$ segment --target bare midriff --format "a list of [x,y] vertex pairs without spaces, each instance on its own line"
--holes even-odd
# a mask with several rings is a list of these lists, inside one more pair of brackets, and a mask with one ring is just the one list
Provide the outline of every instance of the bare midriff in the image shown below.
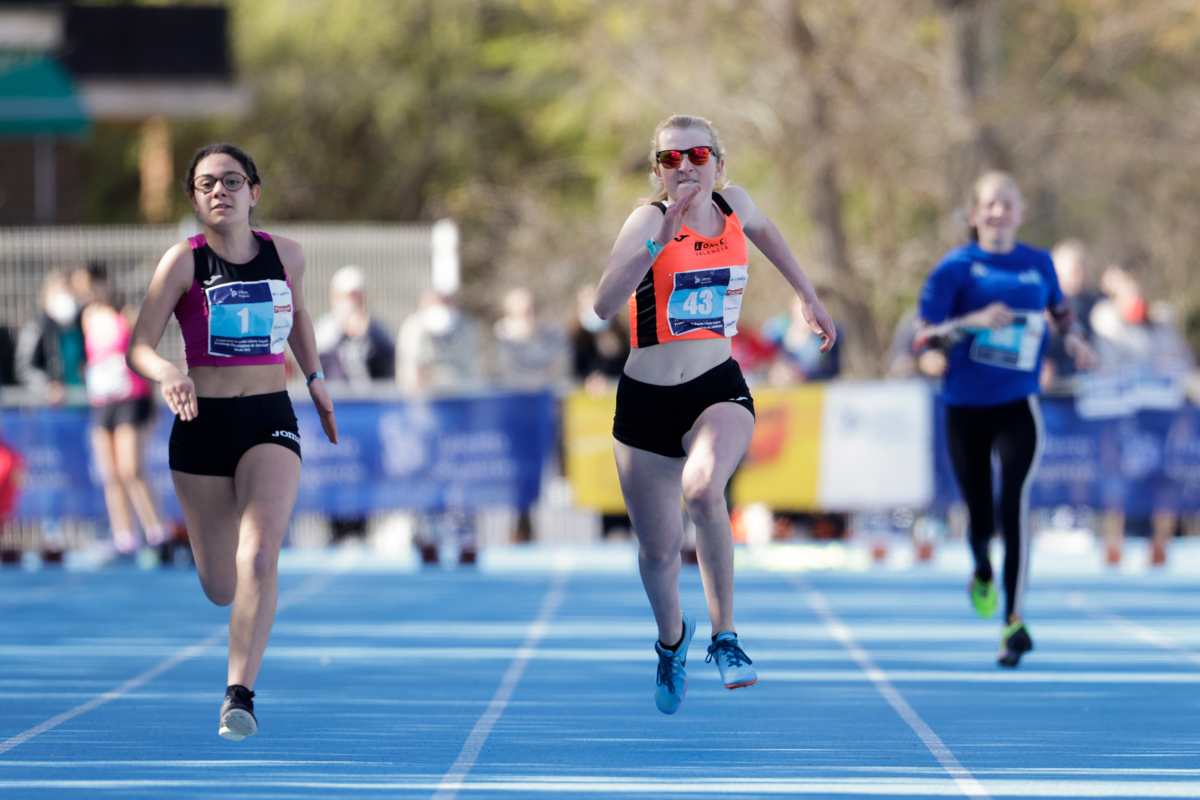
[[197,397],[226,398],[273,393],[285,390],[286,378],[283,364],[263,364],[225,367],[199,366],[191,367],[187,373],[194,383]]
[[676,341],[632,350],[624,367],[625,374],[636,380],[654,385],[672,386],[687,382],[723,363],[731,357],[731,344],[728,338],[701,339]]

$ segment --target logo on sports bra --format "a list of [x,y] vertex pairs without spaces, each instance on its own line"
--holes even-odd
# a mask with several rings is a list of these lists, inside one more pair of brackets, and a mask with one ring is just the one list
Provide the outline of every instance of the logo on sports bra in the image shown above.
[[701,255],[710,255],[729,250],[727,240],[723,237],[716,242],[711,242],[697,241],[694,245],[694,250]]
[[689,234],[681,234],[681,235],[674,237],[673,241],[677,242],[681,242],[686,239],[689,238]]

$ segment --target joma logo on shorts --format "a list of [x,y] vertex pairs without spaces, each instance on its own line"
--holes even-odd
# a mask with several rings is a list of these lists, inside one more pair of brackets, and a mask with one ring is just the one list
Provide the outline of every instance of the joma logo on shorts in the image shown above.
[[273,437],[282,437],[290,439],[299,444],[300,443],[300,439],[299,435],[291,431],[285,430],[277,430],[270,435]]

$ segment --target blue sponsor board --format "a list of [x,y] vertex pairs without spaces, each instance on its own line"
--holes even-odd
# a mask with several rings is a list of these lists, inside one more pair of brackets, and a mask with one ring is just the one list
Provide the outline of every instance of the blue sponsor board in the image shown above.
[[[1146,408],[1105,417],[1082,416],[1074,398],[1054,397],[1040,400],[1044,429],[1043,451],[1030,491],[1031,507],[1085,506],[1097,509],[1120,509],[1130,516],[1145,517],[1156,511],[1200,511],[1200,409],[1190,405],[1170,409]],[[960,498],[947,451],[943,408],[940,402],[935,403],[935,487],[935,505],[943,509]]]
[[[325,439],[317,414],[307,398],[295,400],[304,460],[296,511],[348,515],[403,509],[430,511],[504,506],[522,508],[534,504],[540,492],[543,468],[555,445],[557,402],[550,392],[516,392],[426,400],[335,400],[340,443],[333,445]],[[0,409],[0,436],[25,457],[27,473],[15,515],[25,519],[86,518],[105,519],[104,501],[89,438],[89,413],[86,408]],[[171,516],[180,515],[168,468],[168,440],[173,417],[160,404],[159,417],[146,448],[146,473],[164,510]]]

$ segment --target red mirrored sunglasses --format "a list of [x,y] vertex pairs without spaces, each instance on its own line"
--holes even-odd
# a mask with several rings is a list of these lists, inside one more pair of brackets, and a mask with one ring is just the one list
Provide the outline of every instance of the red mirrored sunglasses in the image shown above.
[[685,154],[693,165],[700,166],[706,164],[713,154],[713,146],[696,146],[685,150],[676,149],[657,151],[655,155],[658,164],[669,169],[676,169],[681,165]]

